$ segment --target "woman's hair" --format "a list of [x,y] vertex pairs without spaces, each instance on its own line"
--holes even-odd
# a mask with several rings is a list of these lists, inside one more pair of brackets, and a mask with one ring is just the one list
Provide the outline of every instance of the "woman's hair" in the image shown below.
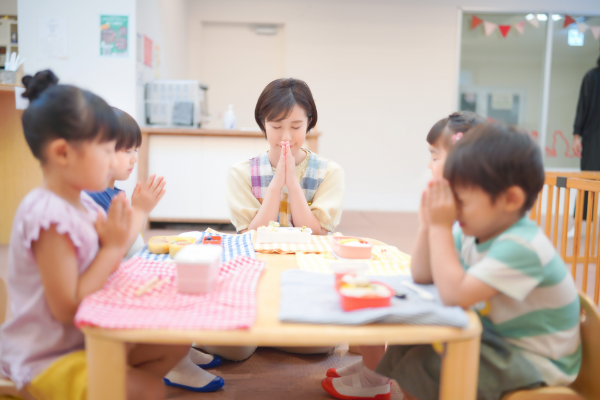
[[427,136],[427,142],[432,145],[434,145],[439,142],[441,146],[448,150],[452,147],[452,136],[455,134],[460,132],[465,133],[473,127],[486,121],[484,118],[473,112],[469,111],[460,111],[452,114],[446,118],[440,120],[433,126]]
[[597,60],[597,67],[600,68],[600,55]]
[[93,93],[68,85],[58,85],[58,78],[51,70],[37,72],[33,77],[29,75],[23,77],[22,82],[26,89],[22,96],[30,100],[30,104],[21,117],[26,140],[34,156],[44,163],[44,151],[49,141],[57,139],[64,139],[69,142],[76,142],[96,140],[104,142],[116,139],[117,119],[111,107],[102,99]]
[[292,78],[275,80],[268,84],[259,97],[255,110],[255,119],[261,130],[266,134],[266,130],[264,125],[265,121],[280,121],[286,119],[292,111],[293,107],[297,104],[305,110],[308,118],[308,122],[307,133],[316,125],[318,116],[316,106],[310,89],[304,81]]
[[127,113],[117,108],[113,107],[114,112],[116,116],[118,125],[116,136],[117,141],[115,151],[123,150],[127,150],[135,147],[136,148],[140,147],[142,140],[141,130],[135,120]]
[[493,201],[502,193],[512,186],[518,186],[524,191],[526,198],[521,211],[524,213],[532,207],[544,183],[544,169],[541,152],[538,145],[527,132],[506,124],[498,122],[492,123],[486,122],[473,128],[465,138],[457,143],[448,154],[444,169],[444,176],[453,188],[457,186],[478,187],[487,193]]

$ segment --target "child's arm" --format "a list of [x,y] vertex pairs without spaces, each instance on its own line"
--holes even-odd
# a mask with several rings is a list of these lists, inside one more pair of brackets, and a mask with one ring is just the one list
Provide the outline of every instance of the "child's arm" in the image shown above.
[[166,192],[165,187],[166,182],[162,176],[157,178],[153,173],[144,184],[138,182],[132,194],[131,200],[133,212],[131,227],[127,240],[126,248],[130,249],[133,244],[140,233],[144,228],[149,214],[156,206]]
[[282,148],[281,153],[274,176],[269,185],[264,199],[258,212],[249,225],[247,230],[255,230],[261,226],[267,226],[272,221],[277,221],[278,218],[281,200],[281,194],[285,181],[286,172],[285,157],[285,153]]
[[77,259],[75,247],[68,235],[58,233],[54,224],[47,230],[41,230],[38,240],[32,243],[32,250],[38,266],[45,291],[45,295],[52,315],[60,322],[64,324],[72,323],[79,304],[88,295],[102,288],[107,278],[118,266],[126,251],[125,244],[131,221],[131,210],[124,195],[118,195],[113,198],[106,222],[100,214],[96,224],[101,247],[88,269],[79,276]]
[[328,231],[320,226],[321,224],[319,220],[313,213],[308,204],[304,193],[296,176],[296,171],[295,160],[288,145],[285,145],[285,152],[286,174],[285,180],[289,193],[289,199],[292,217],[294,226],[305,226],[311,229],[313,234],[322,235],[327,235]]
[[466,308],[490,298],[499,293],[499,291],[467,273],[463,269],[455,249],[451,228],[456,216],[456,208],[454,198],[447,181],[443,180],[436,180],[427,192],[425,201],[428,206],[429,221],[430,225],[429,232],[430,250],[431,267],[435,283],[444,304],[450,306],[456,305]]
[[422,195],[421,202],[419,209],[419,224],[420,224],[418,233],[411,257],[411,274],[415,283],[425,284],[429,284],[433,283],[433,278],[430,264],[429,231],[427,209],[424,203],[425,197],[425,191]]

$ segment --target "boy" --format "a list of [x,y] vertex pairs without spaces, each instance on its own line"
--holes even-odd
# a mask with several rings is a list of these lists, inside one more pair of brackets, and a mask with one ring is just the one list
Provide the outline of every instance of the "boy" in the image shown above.
[[[576,378],[581,362],[581,349],[579,333],[579,301],[576,287],[563,262],[544,233],[524,215],[533,205],[544,183],[544,170],[539,148],[527,134],[501,123],[485,123],[476,127],[452,149],[446,162],[443,179],[434,180],[425,194],[425,220],[428,225],[429,259],[414,259],[412,265],[413,278],[418,283],[435,283],[443,303],[449,306],[475,307],[483,325],[477,399],[500,400],[507,392],[549,385],[568,385]],[[397,380],[408,399],[438,399],[441,358],[430,346],[390,346],[376,371]],[[457,219],[461,227],[452,231],[452,225]]]
[[[140,128],[130,115],[119,109],[113,108],[118,120],[116,150],[116,165],[108,188],[103,192],[87,193],[107,212],[113,197],[123,190],[115,188],[115,181],[128,179],[137,161],[137,149],[141,145],[142,139]],[[203,353],[191,347],[188,357],[184,357],[165,377],[165,383],[170,386],[174,386],[198,392],[208,392],[220,389],[224,384],[223,379],[209,373],[198,367],[210,368],[219,365],[222,360],[218,357]],[[149,214],[158,203],[166,192],[164,188],[166,182],[163,177],[156,178],[153,174],[144,185],[138,182],[133,192],[131,200],[133,213],[130,233],[127,240],[128,258],[145,246],[141,233]]]

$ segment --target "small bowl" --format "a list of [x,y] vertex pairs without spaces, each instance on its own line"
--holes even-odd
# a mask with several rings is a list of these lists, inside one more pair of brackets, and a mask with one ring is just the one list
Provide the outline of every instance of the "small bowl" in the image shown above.
[[[332,248],[336,255],[342,258],[351,259],[370,259],[372,255],[371,255],[373,244],[367,240],[360,238],[356,237],[342,236],[333,236],[332,239]],[[363,246],[355,246],[344,244],[339,242],[348,239],[355,239],[365,243]]]
[[373,284],[377,284],[383,286],[389,290],[389,296],[385,297],[376,296],[364,297],[356,297],[343,294],[338,288],[338,292],[340,296],[340,300],[343,311],[351,311],[360,309],[369,308],[389,307],[391,299],[394,295],[395,291],[388,286],[382,283],[378,282],[370,282]]

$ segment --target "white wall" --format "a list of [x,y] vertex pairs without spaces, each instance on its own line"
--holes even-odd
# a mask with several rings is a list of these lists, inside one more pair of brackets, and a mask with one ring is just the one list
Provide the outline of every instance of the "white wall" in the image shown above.
[[[26,75],[45,69],[52,69],[60,79],[61,83],[73,84],[89,90],[103,97],[108,103],[129,113],[135,113],[135,42],[134,29],[136,21],[134,0],[18,0],[19,50],[26,59],[24,66]],[[129,15],[129,58],[100,57],[100,14]],[[65,18],[67,23],[68,49],[68,57],[64,59],[40,59],[38,31],[39,19],[44,17],[56,17]]]
[[285,25],[285,75],[305,80],[311,87],[319,110],[320,154],[341,164],[345,171],[347,188],[345,208],[365,210],[416,210],[420,189],[426,177],[428,156],[425,137],[432,124],[454,110],[457,64],[458,6],[508,12],[524,12],[552,10],[578,15],[597,11],[597,0],[574,0],[567,3],[561,0],[532,1],[514,0],[495,1],[483,0],[424,0],[417,2],[393,0],[305,0],[299,1],[245,0],[190,0],[189,24],[189,78],[203,81],[200,71],[201,22],[276,23]]

